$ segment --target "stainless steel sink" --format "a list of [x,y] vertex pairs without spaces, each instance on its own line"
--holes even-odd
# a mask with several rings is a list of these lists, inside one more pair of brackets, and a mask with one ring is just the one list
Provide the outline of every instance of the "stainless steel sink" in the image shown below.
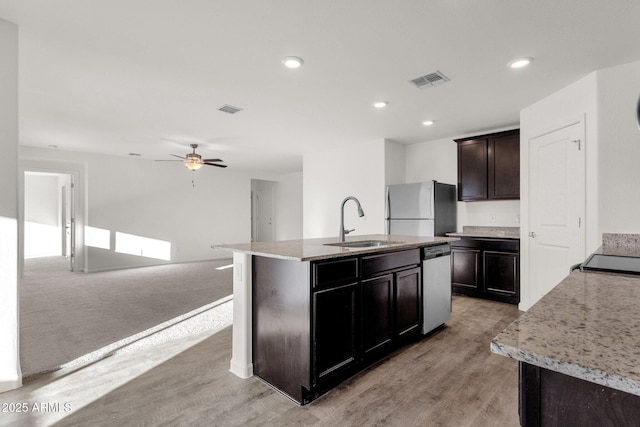
[[324,244],[330,246],[335,246],[349,248],[357,248],[380,247],[385,246],[402,243],[401,242],[381,240],[369,240],[365,241],[342,242],[338,243],[330,243]]

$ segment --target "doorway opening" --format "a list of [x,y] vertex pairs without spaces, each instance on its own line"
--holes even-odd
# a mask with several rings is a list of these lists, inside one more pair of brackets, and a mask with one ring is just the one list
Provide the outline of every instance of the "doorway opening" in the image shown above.
[[251,180],[251,238],[252,242],[260,242],[273,241],[275,237],[275,221],[274,206],[275,188],[276,182],[261,180]]
[[75,271],[76,233],[74,179],[72,174],[60,173],[25,171],[24,176],[24,259],[61,256],[65,257],[68,270]]

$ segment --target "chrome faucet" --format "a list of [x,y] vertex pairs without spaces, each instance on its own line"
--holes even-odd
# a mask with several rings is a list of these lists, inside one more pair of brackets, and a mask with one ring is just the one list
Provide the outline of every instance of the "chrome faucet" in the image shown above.
[[343,200],[341,207],[340,226],[340,242],[345,242],[345,236],[351,232],[352,232],[356,229],[345,230],[344,225],[344,209],[345,203],[349,200],[353,200],[357,205],[358,213],[359,217],[363,217],[365,214],[358,199],[352,196],[349,196]]

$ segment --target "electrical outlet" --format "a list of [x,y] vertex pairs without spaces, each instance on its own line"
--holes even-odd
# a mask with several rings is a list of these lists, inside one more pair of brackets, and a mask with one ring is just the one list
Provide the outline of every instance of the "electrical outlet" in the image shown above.
[[491,213],[490,215],[489,213],[489,222],[491,223],[495,223],[496,221],[496,217],[495,213]]

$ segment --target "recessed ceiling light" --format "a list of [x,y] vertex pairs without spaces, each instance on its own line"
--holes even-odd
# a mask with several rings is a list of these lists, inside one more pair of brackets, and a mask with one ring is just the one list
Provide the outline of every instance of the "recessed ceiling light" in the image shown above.
[[513,69],[517,69],[525,67],[529,65],[533,60],[533,58],[529,57],[526,57],[522,58],[518,58],[513,60],[508,63],[508,66]]
[[432,120],[426,120],[421,123],[425,126],[430,126],[434,124],[435,122]]
[[296,69],[301,67],[304,63],[303,59],[293,56],[288,56],[283,58],[281,62],[288,68],[291,69]]
[[57,149],[58,147],[57,145],[51,144],[47,146],[49,147],[47,148],[53,149]]
[[388,103],[387,101],[377,101],[373,103],[373,105],[374,107],[380,109],[385,107],[389,104]]

